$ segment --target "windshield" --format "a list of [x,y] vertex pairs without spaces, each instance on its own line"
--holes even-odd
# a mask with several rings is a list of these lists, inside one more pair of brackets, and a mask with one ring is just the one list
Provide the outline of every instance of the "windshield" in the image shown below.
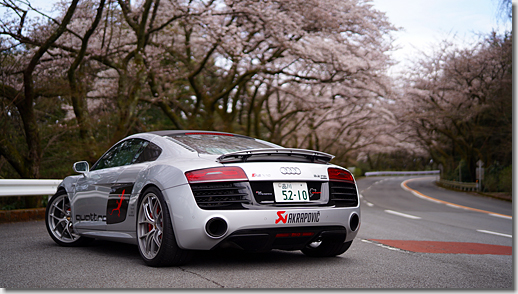
[[215,155],[219,155],[251,149],[272,148],[276,146],[272,144],[271,145],[266,142],[262,142],[252,138],[239,136],[235,136],[228,134],[182,134],[180,135],[171,135],[170,137],[174,140],[195,150],[200,153]]

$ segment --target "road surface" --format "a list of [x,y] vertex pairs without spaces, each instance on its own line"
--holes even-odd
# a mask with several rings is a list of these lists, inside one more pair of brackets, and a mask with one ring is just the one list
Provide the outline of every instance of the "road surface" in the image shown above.
[[86,247],[66,248],[57,246],[47,234],[43,221],[0,224],[0,287],[9,289],[30,288],[294,288],[352,288],[357,289],[372,288],[457,289],[513,289],[512,234],[512,204],[509,202],[446,190],[434,185],[435,177],[373,177],[360,179],[357,186],[361,194],[362,218],[360,231],[351,248],[341,256],[330,258],[308,258],[298,251],[288,252],[274,250],[269,253],[253,254],[236,251],[198,252],[190,264],[181,267],[153,268],[144,265],[136,246],[104,241],[95,241]]

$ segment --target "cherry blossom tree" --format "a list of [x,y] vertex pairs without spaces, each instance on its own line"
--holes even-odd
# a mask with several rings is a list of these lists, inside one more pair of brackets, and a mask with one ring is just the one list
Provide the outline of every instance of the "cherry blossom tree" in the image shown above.
[[501,36],[493,33],[481,41],[466,48],[460,48],[446,41],[429,56],[425,56],[415,64],[407,84],[401,102],[409,106],[407,112],[401,116],[408,130],[411,138],[428,150],[435,161],[441,163],[450,173],[457,168],[460,159],[466,164],[466,181],[475,181],[475,167],[478,160],[485,162],[486,166],[497,162],[510,164],[512,156],[512,34],[508,33]]
[[[35,73],[42,60],[52,46],[61,36],[65,31],[75,12],[79,0],[73,0],[60,21],[50,25],[43,31],[39,32],[37,40],[27,37],[26,18],[28,12],[33,8],[29,5],[23,6],[11,1],[2,1],[0,5],[8,10],[8,17],[1,22],[0,35],[4,37],[2,41],[2,51],[14,50],[19,44],[36,45],[27,50],[27,54],[18,54],[19,59],[2,65],[2,66],[16,64],[3,74],[3,81],[0,85],[0,97],[8,101],[3,103],[9,106],[7,112],[3,112],[4,120],[17,115],[21,121],[26,145],[26,150],[19,150],[9,137],[9,132],[0,132],[0,153],[23,178],[39,178],[42,152],[40,133],[34,106],[41,94],[36,87]],[[18,112],[13,116],[13,111]],[[10,61],[5,59],[2,61]]]
[[[389,83],[385,71],[390,62],[385,53],[391,49],[390,32],[394,30],[383,15],[367,3],[356,1],[312,1],[301,3],[297,1],[227,1],[225,6],[218,2],[211,13],[179,23],[174,30],[182,34],[175,34],[167,48],[166,62],[175,66],[156,80],[162,81],[153,84],[170,85],[176,84],[186,86],[179,91],[177,87],[157,88],[153,98],[145,100],[160,106],[178,126],[184,126],[181,117],[185,118],[186,126],[231,131],[236,130],[278,142],[291,142],[284,137],[290,133],[294,146],[305,140],[295,138],[294,128],[316,119],[312,132],[313,137],[338,117],[352,119],[347,125],[351,127],[375,118],[352,118],[362,111],[372,113],[374,106],[367,110],[369,104],[386,94]],[[343,127],[329,134],[329,146],[347,131]],[[328,113],[316,113],[317,108],[326,108]]]
[[[355,0],[299,1],[259,1],[173,0],[169,1],[147,0],[132,2],[124,0],[82,0],[66,24],[62,22],[72,3],[65,1],[58,4],[58,18],[40,14],[47,21],[29,25],[25,12],[16,10],[11,23],[3,22],[3,33],[20,44],[41,48],[53,27],[63,23],[64,31],[46,47],[45,63],[38,63],[41,73],[40,80],[60,87],[46,87],[47,95],[64,108],[74,112],[68,114],[66,124],[74,130],[87,150],[87,159],[93,162],[100,151],[131,132],[146,130],[146,113],[158,108],[174,127],[234,131],[300,147],[322,149],[341,153],[340,158],[350,158],[355,150],[377,142],[381,129],[380,117],[387,117],[379,108],[390,86],[385,72],[390,62],[386,54],[391,48],[391,32],[395,30],[382,13],[374,9],[368,1]],[[8,75],[5,85],[14,85],[16,74]],[[19,23],[31,33],[16,30]],[[23,49],[18,54],[25,57],[29,51]],[[347,148],[333,149],[338,143]],[[5,6],[16,2],[3,0]],[[17,54],[9,53],[10,59]]]

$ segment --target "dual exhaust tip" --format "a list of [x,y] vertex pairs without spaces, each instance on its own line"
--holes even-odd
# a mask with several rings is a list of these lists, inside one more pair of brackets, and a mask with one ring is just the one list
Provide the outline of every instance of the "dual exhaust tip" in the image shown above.
[[[213,238],[219,238],[223,236],[227,233],[228,229],[228,225],[226,221],[220,217],[213,217],[207,221],[205,226],[205,230],[208,235]],[[350,215],[349,224],[351,231],[355,231],[359,228],[360,220],[358,214],[354,213]]]

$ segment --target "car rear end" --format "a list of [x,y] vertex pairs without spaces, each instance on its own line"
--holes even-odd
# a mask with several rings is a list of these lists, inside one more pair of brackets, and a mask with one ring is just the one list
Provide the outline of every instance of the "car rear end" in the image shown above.
[[[356,237],[360,224],[360,210],[358,193],[353,175],[344,168],[328,163],[332,156],[320,152],[298,149],[276,148],[261,148],[225,153],[216,157],[215,164],[211,167],[186,171],[185,176],[188,184],[165,190],[173,215],[173,224],[177,242],[180,247],[186,249],[208,250],[220,247],[236,247],[247,250],[258,251],[266,251],[272,249],[299,250],[320,242],[339,244],[350,243]],[[207,158],[215,158],[212,154]]]

